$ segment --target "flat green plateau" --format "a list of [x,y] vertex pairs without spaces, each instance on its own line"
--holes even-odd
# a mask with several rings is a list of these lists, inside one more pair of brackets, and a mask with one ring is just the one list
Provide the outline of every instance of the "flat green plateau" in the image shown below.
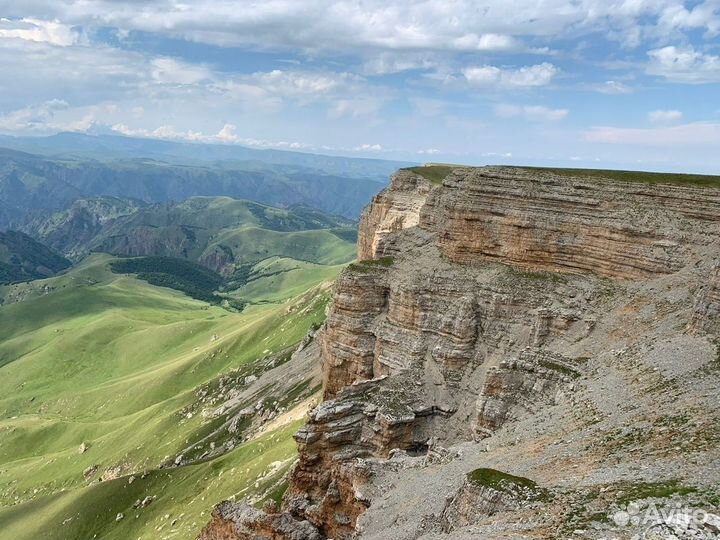
[[[552,168],[521,166],[503,166],[499,168],[515,169],[530,172],[534,171],[548,173],[569,178],[590,178],[628,182],[635,182],[649,184],[669,184],[720,187],[720,176],[707,175],[635,171],[590,169]],[[458,165],[441,165],[437,164],[406,169],[422,176],[433,183],[440,184],[455,168],[484,168]]]
[[594,178],[630,182],[634,182],[650,184],[658,184],[667,183],[672,184],[720,187],[720,176],[691,174],[635,171],[590,169],[522,167],[514,167],[521,170],[546,172],[561,176],[576,178]]

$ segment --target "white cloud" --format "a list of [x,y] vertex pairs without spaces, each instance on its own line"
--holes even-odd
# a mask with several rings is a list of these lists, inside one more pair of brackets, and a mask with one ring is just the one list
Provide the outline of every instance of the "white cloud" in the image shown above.
[[660,76],[674,82],[694,84],[713,83],[720,82],[720,56],[708,54],[697,51],[692,47],[679,48],[674,46],[666,47],[649,51],[650,62],[647,67],[647,73]]
[[81,34],[69,26],[58,21],[51,21],[43,20],[31,17],[28,17],[17,20],[12,20],[5,18],[0,18],[0,39],[17,39],[26,41],[46,43],[58,46],[67,47],[78,43],[81,39]]
[[703,29],[710,33],[718,31],[717,0],[707,0],[688,10],[681,0],[514,0],[510,8],[506,0],[427,0],[420,2],[413,0],[303,0],[268,0],[260,3],[250,0],[162,0],[142,2],[135,0],[90,0],[59,2],[55,0],[0,0],[0,11],[11,17],[34,17],[55,18],[74,24],[117,27],[124,32],[135,30],[158,33],[221,46],[249,46],[262,49],[284,48],[298,50],[381,50],[490,51],[517,50],[525,39],[577,36],[580,31],[623,35],[628,42],[642,38],[647,27],[664,30]]
[[119,109],[113,104],[104,104],[85,107],[73,107],[65,101],[60,99],[53,99],[41,104],[22,108],[0,116],[0,131],[7,132],[20,132],[38,134],[48,134],[62,131],[87,132],[98,124],[98,120],[111,115],[119,113]]
[[691,9],[687,9],[683,3],[672,5],[665,8],[662,13],[658,21],[661,28],[672,30],[677,29],[706,29],[710,35],[717,35],[720,31],[720,4],[715,0],[707,0],[696,5]]
[[4,74],[0,79],[0,100],[5,108],[32,103],[41,103],[59,97],[77,106],[93,104],[131,94],[143,84],[150,82],[148,62],[145,56],[139,53],[119,50],[104,46],[74,46],[60,47],[50,43],[9,39],[0,39],[0,73]]
[[646,129],[606,127],[596,127],[585,133],[587,141],[610,144],[647,146],[667,148],[709,146],[716,147],[720,144],[720,124],[707,122],[708,123],[692,123],[675,126]]
[[431,69],[437,66],[439,60],[426,54],[418,54],[414,53],[408,54],[404,54],[383,52],[365,62],[362,70],[369,75],[383,75],[412,70],[426,70]]
[[186,116],[198,115],[200,111],[214,108],[257,113],[275,113],[287,104],[316,105],[336,116],[360,116],[376,112],[388,98],[388,91],[371,85],[361,77],[343,72],[301,70],[297,68],[242,74],[214,71],[210,65],[191,63],[168,57],[158,57],[101,45],[59,47],[49,43],[0,38],[0,72],[9,75],[0,78],[0,110],[15,110],[27,103],[43,103],[56,97],[56,92],[61,89],[60,97],[78,107],[111,101],[128,103],[128,110],[141,106],[152,112],[159,121],[163,110],[184,111]]
[[667,123],[680,121],[684,115],[681,111],[673,110],[656,110],[648,113],[648,118],[651,122],[656,123]]
[[338,99],[334,104],[330,112],[330,116],[334,118],[338,118],[346,116],[353,117],[367,116],[376,114],[380,109],[384,102],[384,98],[380,97],[359,97],[350,99]]
[[270,93],[281,96],[308,99],[312,99],[320,95],[326,95],[349,85],[353,80],[353,76],[347,73],[320,73],[274,70],[269,72],[255,73],[251,78],[257,85]]
[[351,116],[356,117],[375,114],[387,99],[387,91],[370,85],[364,79],[349,73],[321,72],[286,70],[273,70],[269,72],[260,72],[245,76],[236,76],[221,80],[215,80],[210,86],[213,92],[229,96],[252,103],[267,110],[278,110],[284,101],[290,100],[302,105],[317,103],[326,104],[331,117]]
[[513,157],[513,156],[512,152],[488,152],[481,154],[484,157],[496,157],[509,158]]
[[522,44],[516,39],[510,35],[491,33],[480,35],[470,33],[457,38],[452,42],[455,47],[460,50],[493,51],[505,51],[520,50],[524,48]]
[[363,144],[352,149],[357,152],[379,152],[383,151],[382,145],[375,143],[377,144]]
[[163,84],[169,84],[190,85],[205,81],[211,80],[213,77],[211,70],[203,66],[190,64],[173,59],[164,57],[152,59],[150,63],[152,79]]
[[554,65],[546,62],[541,64],[530,66],[525,66],[517,69],[501,68],[494,66],[485,65],[485,66],[465,68],[462,72],[464,78],[470,83],[476,86],[483,87],[512,88],[526,88],[543,86],[549,84],[559,71]]
[[417,151],[417,154],[422,155],[435,155],[440,153],[441,152],[439,149],[433,148],[430,148],[426,149],[422,149]]
[[621,82],[612,80],[608,80],[603,83],[592,85],[591,88],[596,91],[603,94],[614,95],[627,95],[633,93],[633,89]]
[[225,124],[215,135],[191,130],[182,131],[168,125],[162,126],[155,129],[131,128],[124,124],[116,124],[111,127],[112,131],[118,134],[131,137],[136,137],[204,143],[212,143],[235,144],[258,148],[274,148],[294,150],[313,149],[311,145],[299,142],[277,141],[270,141],[261,139],[241,137],[237,134],[237,127],[232,124]]
[[509,118],[520,117],[531,121],[552,122],[559,121],[567,117],[570,112],[566,109],[552,109],[542,106],[520,106],[505,104],[501,104],[496,107],[495,112],[498,117],[503,118]]
[[16,110],[4,115],[0,116],[0,130],[7,131],[37,131],[44,132],[48,130],[48,124],[50,124],[58,111],[66,110],[69,106],[64,100],[54,99],[37,106],[31,106]]

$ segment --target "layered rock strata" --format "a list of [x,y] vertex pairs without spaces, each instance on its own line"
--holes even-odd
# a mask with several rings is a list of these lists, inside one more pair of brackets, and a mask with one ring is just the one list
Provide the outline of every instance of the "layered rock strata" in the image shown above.
[[[366,510],[373,514],[381,496],[376,471],[394,467],[392,455],[424,456],[434,444],[453,445],[466,441],[491,440],[518,421],[561,406],[587,381],[635,367],[639,353],[657,345],[659,336],[691,340],[684,346],[694,363],[681,360],[684,350],[675,351],[668,373],[682,373],[681,364],[702,366],[713,360],[714,340],[720,337],[717,257],[720,252],[720,186],[662,183],[649,184],[538,170],[454,167],[440,183],[426,179],[422,169],[400,171],[362,215],[358,245],[359,262],[346,269],[336,283],[334,303],[319,338],[326,401],[311,413],[307,424],[297,435],[299,455],[282,508],[286,517],[311,524],[324,538],[344,539],[369,533],[358,524]],[[437,519],[438,533],[456,530],[447,516],[464,514],[467,500],[461,489],[453,495],[458,507]],[[602,402],[589,413],[595,422],[603,417]],[[605,364],[626,358],[628,363],[605,371]],[[580,429],[572,414],[564,430]],[[511,507],[493,495],[490,506]],[[276,530],[270,538],[291,538]],[[397,538],[421,538],[419,531]],[[611,421],[620,423],[627,420],[617,413]],[[478,521],[468,518],[458,528]]]

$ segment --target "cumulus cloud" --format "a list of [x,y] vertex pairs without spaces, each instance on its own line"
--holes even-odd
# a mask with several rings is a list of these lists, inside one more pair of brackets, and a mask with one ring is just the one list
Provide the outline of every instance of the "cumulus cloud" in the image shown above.
[[492,33],[478,35],[474,33],[470,33],[456,38],[453,42],[456,48],[461,50],[492,51],[505,51],[520,50],[524,48],[522,44],[515,38],[509,35]]
[[281,96],[306,99],[329,94],[342,88],[346,88],[356,81],[349,73],[319,73],[277,70],[266,72],[255,73],[250,79],[260,87],[273,94]]
[[507,68],[501,68],[489,65],[465,68],[462,72],[465,79],[474,86],[482,87],[513,88],[526,88],[543,86],[549,84],[559,71],[553,64],[545,62],[541,64],[521,67],[517,69]]
[[711,55],[696,50],[691,46],[680,48],[672,46],[652,50],[647,53],[651,60],[647,67],[647,73],[660,76],[674,82],[694,84],[713,83],[720,82],[720,56]]
[[674,126],[645,129],[606,127],[597,127],[590,130],[584,135],[587,141],[620,145],[634,145],[667,148],[690,147],[717,147],[720,143],[720,124],[707,122],[708,123],[691,123]]
[[192,85],[204,81],[211,80],[213,77],[211,70],[201,65],[195,65],[179,61],[172,58],[156,58],[150,61],[150,72],[152,79],[160,83],[167,84]]
[[12,20],[5,18],[0,18],[0,39],[15,39],[34,42],[48,43],[57,46],[68,47],[81,41],[81,33],[69,26],[58,21],[49,21],[31,17],[26,17],[18,20]]
[[238,136],[236,126],[232,124],[225,124],[216,134],[209,134],[198,131],[188,130],[179,130],[169,125],[161,126],[155,129],[135,128],[120,123],[112,126],[111,131],[124,136],[203,143],[212,143],[235,144],[263,149],[272,148],[295,150],[312,149],[311,145],[299,142],[274,141]]
[[290,68],[286,70],[273,69],[248,74],[216,71],[211,65],[192,63],[177,58],[157,57],[139,52],[123,50],[104,45],[89,47],[81,45],[60,47],[46,42],[11,39],[0,39],[0,71],[8,76],[0,78],[0,109],[15,110],[28,103],[43,103],[56,97],[55,92],[62,88],[62,98],[78,107],[113,101],[131,102],[133,107],[144,106],[157,112],[158,106],[151,104],[162,102],[164,107],[185,110],[190,117],[202,109],[227,107],[237,110],[272,113],[291,103],[323,107],[334,116],[360,116],[376,112],[387,98],[387,90],[373,88],[361,77],[343,72]]
[[709,34],[714,36],[720,33],[720,4],[715,0],[706,0],[689,9],[682,3],[675,3],[664,8],[659,18],[658,22],[660,27],[666,29],[706,29]]
[[383,52],[369,59],[364,63],[363,70],[367,75],[383,75],[413,70],[428,70],[436,67],[440,61],[439,59],[430,55],[413,53],[403,54]]
[[338,118],[346,116],[351,117],[358,117],[376,114],[381,108],[385,100],[383,97],[359,97],[355,98],[344,98],[336,100],[330,112],[330,116],[334,118]]
[[10,113],[0,116],[0,130],[7,131],[47,131],[57,111],[66,110],[69,106],[66,101],[58,99],[53,99],[36,106],[30,106],[10,112]]
[[705,0],[689,10],[681,0],[515,0],[509,10],[506,0],[486,0],[480,4],[474,0],[429,0],[421,2],[410,0],[366,0],[362,2],[351,0],[270,0],[260,3],[249,0],[196,0],[190,3],[179,0],[140,2],[133,0],[72,0],[65,2],[38,0],[23,2],[0,0],[0,11],[11,17],[51,17],[79,25],[113,26],[125,31],[147,31],[222,46],[250,46],[262,49],[281,47],[314,51],[325,49],[443,50],[482,51],[517,50],[525,39],[575,36],[580,31],[613,32],[627,36],[641,36],[643,27],[652,26],[663,29],[703,29],[708,32],[718,32],[718,7],[716,0]]
[[648,113],[648,118],[651,122],[656,123],[667,123],[680,121],[684,115],[681,111],[673,110],[655,110]]
[[377,144],[363,144],[356,147],[353,150],[357,152],[379,152],[383,151],[382,145],[375,143]]
[[97,105],[86,107],[73,107],[64,100],[60,99],[52,99],[43,103],[15,110],[0,116],[0,132],[21,132],[37,134],[48,134],[62,131],[85,132],[89,131],[98,124],[98,119],[117,112],[117,107],[111,104]]
[[503,118],[511,118],[520,117],[531,121],[552,122],[560,121],[568,116],[569,112],[567,109],[553,109],[543,106],[520,106],[505,104],[501,104],[496,107],[495,112],[498,117]]
[[590,88],[600,93],[610,95],[627,95],[633,93],[633,89],[621,82],[616,81],[612,80],[608,80],[603,83],[591,85]]

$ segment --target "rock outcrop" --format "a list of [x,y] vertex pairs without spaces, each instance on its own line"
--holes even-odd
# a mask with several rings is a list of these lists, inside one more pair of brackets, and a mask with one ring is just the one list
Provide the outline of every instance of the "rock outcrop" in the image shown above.
[[234,504],[229,502],[224,502],[215,507],[213,511],[211,521],[199,536],[199,540],[275,540],[279,539],[298,540],[323,540],[316,528],[312,526],[309,522],[296,520],[286,514],[278,513],[268,513],[254,508],[245,503]]
[[[291,474],[281,519],[310,524],[324,538],[420,538],[427,533],[443,534],[483,524],[483,516],[534,508],[500,490],[469,484],[460,465],[438,463],[434,445],[464,445],[457,463],[504,461],[504,455],[490,452],[491,444],[534,445],[532,430],[512,431],[526,419],[558,419],[550,428],[560,442],[566,433],[586,430],[566,442],[598,438],[582,459],[594,458],[585,477],[601,474],[590,471],[617,466],[608,434],[658,413],[658,403],[672,411],[685,397],[698,413],[698,426],[718,412],[708,408],[719,382],[710,367],[717,354],[720,279],[717,260],[720,249],[720,186],[673,183],[647,183],[539,170],[452,167],[442,182],[428,180],[422,169],[400,171],[362,215],[358,244],[359,262],[346,269],[336,283],[334,303],[320,336],[325,402],[311,412],[307,424],[297,435],[299,461]],[[418,505],[403,505],[410,518],[385,523],[385,478],[397,484],[446,467],[453,489],[446,496],[405,492]],[[513,467],[541,470],[552,482],[553,458],[530,448]],[[240,519],[250,531],[269,522],[274,535],[257,538],[295,538],[280,532],[279,518],[245,514]],[[637,404],[616,405],[611,390],[620,387]],[[685,377],[702,369],[703,385],[685,386]],[[678,389],[672,400],[660,390],[671,379]],[[412,514],[426,503],[433,509]]]

